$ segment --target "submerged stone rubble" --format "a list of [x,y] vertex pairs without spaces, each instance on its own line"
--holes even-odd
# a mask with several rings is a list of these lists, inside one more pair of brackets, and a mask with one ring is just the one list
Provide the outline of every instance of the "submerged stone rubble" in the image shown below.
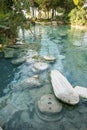
[[[87,98],[87,94],[86,93],[87,89],[85,88],[77,87],[73,88],[66,78],[62,75],[61,71],[61,67],[57,68],[61,65],[59,61],[57,60],[61,60],[64,61],[66,57],[64,54],[59,54],[57,51],[57,55],[53,56],[49,54],[45,53],[41,56],[38,53],[38,43],[36,47],[35,43],[32,48],[30,43],[29,45],[24,44],[18,43],[16,44],[10,48],[5,49],[3,57],[10,60],[11,65],[15,67],[16,68],[17,66],[17,71],[15,71],[14,80],[8,85],[8,89],[6,92],[6,96],[0,98],[0,126],[6,130],[21,130],[29,130],[44,130],[72,130],[70,129],[77,130],[85,130],[86,127],[87,129],[87,110],[83,108],[86,107],[86,100],[82,99],[82,103],[79,97],[80,96],[84,98]],[[67,35],[65,34],[60,34],[60,36],[56,41],[54,37],[50,39],[53,40],[55,44],[63,44],[62,40],[63,38],[67,39]],[[56,66],[56,70],[53,70],[53,66],[55,65],[56,61],[57,61],[59,66]],[[84,121],[79,117],[83,116],[85,121]],[[76,104],[78,104],[78,108],[77,106]]]

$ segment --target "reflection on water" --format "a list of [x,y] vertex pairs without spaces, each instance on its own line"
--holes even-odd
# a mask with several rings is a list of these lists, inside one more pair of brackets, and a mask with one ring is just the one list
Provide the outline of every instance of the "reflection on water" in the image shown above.
[[[67,78],[73,86],[77,85],[87,87],[87,31],[71,29],[70,27],[64,26],[35,26],[33,27],[32,28],[32,33],[28,30],[26,30],[22,31],[20,28],[18,36],[19,36],[20,41],[21,40],[29,44],[29,48],[27,48],[27,57],[30,56],[30,48],[38,53],[38,57],[48,56],[52,56],[56,58],[56,61],[53,63],[47,63],[49,64],[49,68],[48,70],[39,72],[40,71],[35,71],[33,67],[34,62],[36,62],[35,60],[31,63],[26,62],[18,66],[15,66],[11,64],[10,60],[0,59],[0,89],[1,91],[0,96],[1,94],[0,103],[0,125],[6,130],[60,130],[87,130],[87,100],[85,99],[81,99],[78,105],[74,106],[70,106],[65,104],[63,104],[63,109],[61,113],[62,117],[58,119],[60,120],[51,121],[51,122],[39,117],[37,113],[37,102],[41,97],[42,96],[46,94],[53,94],[52,85],[51,87],[50,78],[50,72],[52,69],[56,69],[62,72]],[[29,87],[26,87],[18,90],[14,89],[14,85],[18,84],[21,81],[28,78],[33,76],[37,76],[35,77],[39,79],[41,86],[37,88],[29,89]],[[55,119],[55,116],[51,117]]]

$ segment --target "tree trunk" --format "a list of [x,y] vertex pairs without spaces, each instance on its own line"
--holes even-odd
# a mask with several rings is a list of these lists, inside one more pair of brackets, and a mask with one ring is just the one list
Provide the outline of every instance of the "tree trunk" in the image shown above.
[[48,20],[49,18],[49,10],[48,12]]
[[52,20],[54,16],[54,9],[52,9]]
[[34,18],[34,7],[32,7],[32,12]]

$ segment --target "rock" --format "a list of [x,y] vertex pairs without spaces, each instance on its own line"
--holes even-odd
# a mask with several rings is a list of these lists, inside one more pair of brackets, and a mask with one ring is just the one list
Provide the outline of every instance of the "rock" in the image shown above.
[[50,114],[54,113],[57,113],[61,111],[62,109],[62,104],[56,99],[54,95],[50,94],[42,96],[40,100],[38,102],[38,107],[40,111],[40,112],[45,113],[52,113]]
[[25,62],[26,60],[26,58],[24,57],[22,58],[20,58],[12,60],[11,63],[15,65],[19,65]]
[[42,57],[38,55],[32,58],[37,62],[42,63],[44,63],[45,62],[46,64],[46,60]]
[[80,97],[87,98],[87,88],[79,86],[77,86],[73,89],[79,94]]
[[76,40],[73,44],[73,45],[78,47],[82,46],[81,42],[77,41]]
[[37,63],[35,63],[34,66],[35,69],[40,71],[44,71],[44,70],[48,69],[49,65],[47,63],[39,62]]
[[42,86],[41,85],[38,78],[34,77],[29,78],[25,79],[14,85],[13,86],[12,88],[15,89],[19,90],[23,90],[27,88],[31,89],[34,88]]
[[4,54],[5,56],[3,57],[8,58],[13,58],[14,56],[14,49],[10,48],[5,48],[4,50]]
[[32,76],[37,79],[40,77],[37,75]]
[[78,103],[79,101],[79,97],[78,93],[75,92],[74,89],[68,81],[60,72],[56,70],[52,70],[51,73],[51,81],[53,88],[55,94],[57,98],[64,102],[68,104],[74,105]]
[[0,130],[4,130],[1,128],[0,126]]
[[35,111],[38,117],[42,120],[47,121],[52,121],[50,122],[56,121],[61,119],[63,115],[62,110],[62,104],[56,99],[54,95],[50,94],[46,94],[48,95],[44,95],[40,98],[35,106]]
[[26,44],[21,41],[17,41],[15,44],[19,45],[23,45]]
[[38,57],[38,53],[35,51],[31,49],[29,49],[29,51],[27,53],[27,57],[29,58],[33,58]]
[[29,122],[29,112],[23,111],[21,115],[21,120],[23,120],[25,122]]
[[30,65],[34,63],[35,61],[35,60],[31,58],[27,58],[26,61],[26,65]]
[[61,33],[60,36],[62,38],[66,38],[67,36],[67,34],[65,33]]
[[44,56],[43,58],[48,61],[52,61],[51,62],[56,60],[56,58],[52,56]]

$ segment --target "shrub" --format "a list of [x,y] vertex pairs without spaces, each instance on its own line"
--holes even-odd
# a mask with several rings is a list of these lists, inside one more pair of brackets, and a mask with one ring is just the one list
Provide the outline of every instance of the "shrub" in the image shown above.
[[71,25],[78,25],[82,26],[83,25],[87,25],[87,17],[86,19],[87,10],[83,9],[73,8],[75,9],[71,9],[73,10],[69,13],[70,21]]

